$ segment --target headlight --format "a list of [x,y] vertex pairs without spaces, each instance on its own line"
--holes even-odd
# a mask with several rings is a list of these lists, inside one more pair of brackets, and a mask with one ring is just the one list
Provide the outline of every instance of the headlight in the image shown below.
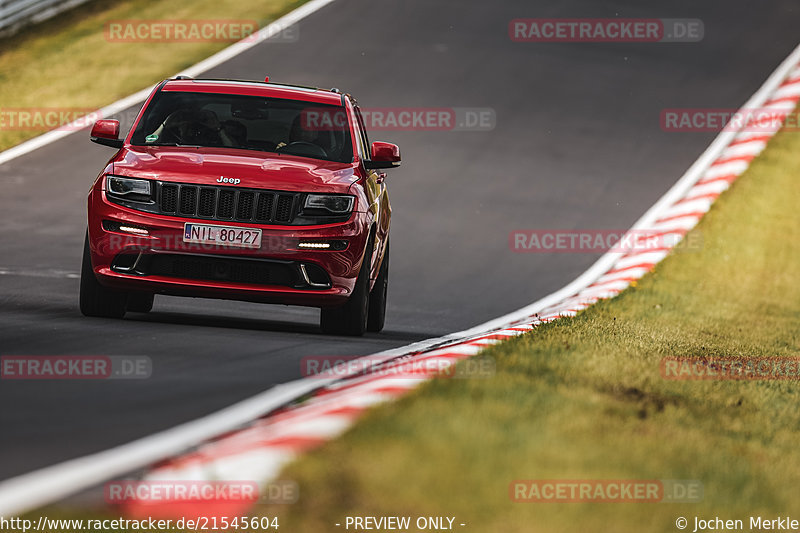
[[354,197],[347,195],[327,195],[309,194],[306,198],[303,208],[312,209],[323,209],[335,214],[346,214],[352,211],[354,203]]
[[117,176],[107,176],[107,192],[110,194],[132,200],[150,200],[151,196],[151,182],[147,180],[121,177]]
[[107,176],[107,190],[113,194],[118,195],[138,194],[141,195],[150,196],[151,192],[151,186],[149,181],[140,179],[127,178],[115,176]]

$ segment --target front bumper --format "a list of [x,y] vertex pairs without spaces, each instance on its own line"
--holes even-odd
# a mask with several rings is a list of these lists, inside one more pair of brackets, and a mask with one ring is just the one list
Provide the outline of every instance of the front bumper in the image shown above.
[[[233,221],[225,223],[151,214],[124,207],[108,201],[103,190],[96,188],[90,192],[88,230],[93,269],[100,283],[108,288],[183,296],[215,298],[319,307],[336,306],[345,302],[353,290],[363,257],[370,226],[367,213],[354,212],[347,222],[316,226],[284,226],[262,225]],[[260,249],[246,249],[215,245],[192,244],[183,242],[185,222],[215,224],[262,229],[262,243]],[[302,250],[297,248],[299,241],[346,241],[344,250]],[[119,229],[119,224],[146,229],[149,235],[144,236],[128,233]]]

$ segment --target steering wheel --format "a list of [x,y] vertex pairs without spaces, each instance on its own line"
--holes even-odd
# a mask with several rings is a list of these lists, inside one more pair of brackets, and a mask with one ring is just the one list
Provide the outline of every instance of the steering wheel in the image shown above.
[[328,154],[323,148],[313,143],[304,141],[294,141],[282,147],[278,150],[279,154],[285,152],[290,154],[308,157],[328,159]]

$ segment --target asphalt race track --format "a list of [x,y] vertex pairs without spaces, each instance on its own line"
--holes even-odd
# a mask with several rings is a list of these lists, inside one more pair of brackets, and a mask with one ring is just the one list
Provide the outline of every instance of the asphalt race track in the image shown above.
[[[0,166],[0,355],[148,355],[155,365],[152,379],[131,381],[0,381],[0,479],[121,444],[212,412],[277,384],[300,377],[300,358],[311,355],[364,355],[463,329],[523,306],[569,283],[598,257],[586,253],[516,254],[509,249],[508,234],[515,229],[626,229],[677,180],[715,136],[711,133],[670,133],[660,130],[659,115],[662,108],[700,107],[729,108],[741,106],[796,44],[800,12],[793,0],[769,1],[769,10],[759,1],[617,2],[613,11],[591,1],[338,0],[301,22],[297,43],[262,43],[204,76],[258,79],[338,88],[356,95],[363,108],[492,108],[497,116],[494,131],[371,131],[371,139],[398,143],[405,163],[387,177],[393,206],[391,279],[386,331],[356,339],[321,335],[316,309],[159,297],[151,315],[130,314],[122,321],[83,318],[78,309],[78,278],[85,224],[85,194],[112,150],[91,144],[85,130]],[[705,39],[698,43],[537,44],[511,42],[507,30],[510,19],[529,17],[614,17],[697,18],[704,21]]]

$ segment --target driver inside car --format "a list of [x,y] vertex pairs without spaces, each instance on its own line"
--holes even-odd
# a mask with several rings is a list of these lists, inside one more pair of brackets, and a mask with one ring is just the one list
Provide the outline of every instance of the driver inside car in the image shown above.
[[181,109],[170,114],[154,132],[146,137],[146,142],[150,144],[173,143],[189,145],[212,146],[235,146],[236,143],[213,111],[200,109]]
[[313,144],[321,148],[319,140],[320,140],[320,131],[303,127],[302,120],[302,116],[297,116],[293,121],[289,133],[288,141],[278,143],[275,149],[279,151],[283,148],[293,143],[308,143]]

